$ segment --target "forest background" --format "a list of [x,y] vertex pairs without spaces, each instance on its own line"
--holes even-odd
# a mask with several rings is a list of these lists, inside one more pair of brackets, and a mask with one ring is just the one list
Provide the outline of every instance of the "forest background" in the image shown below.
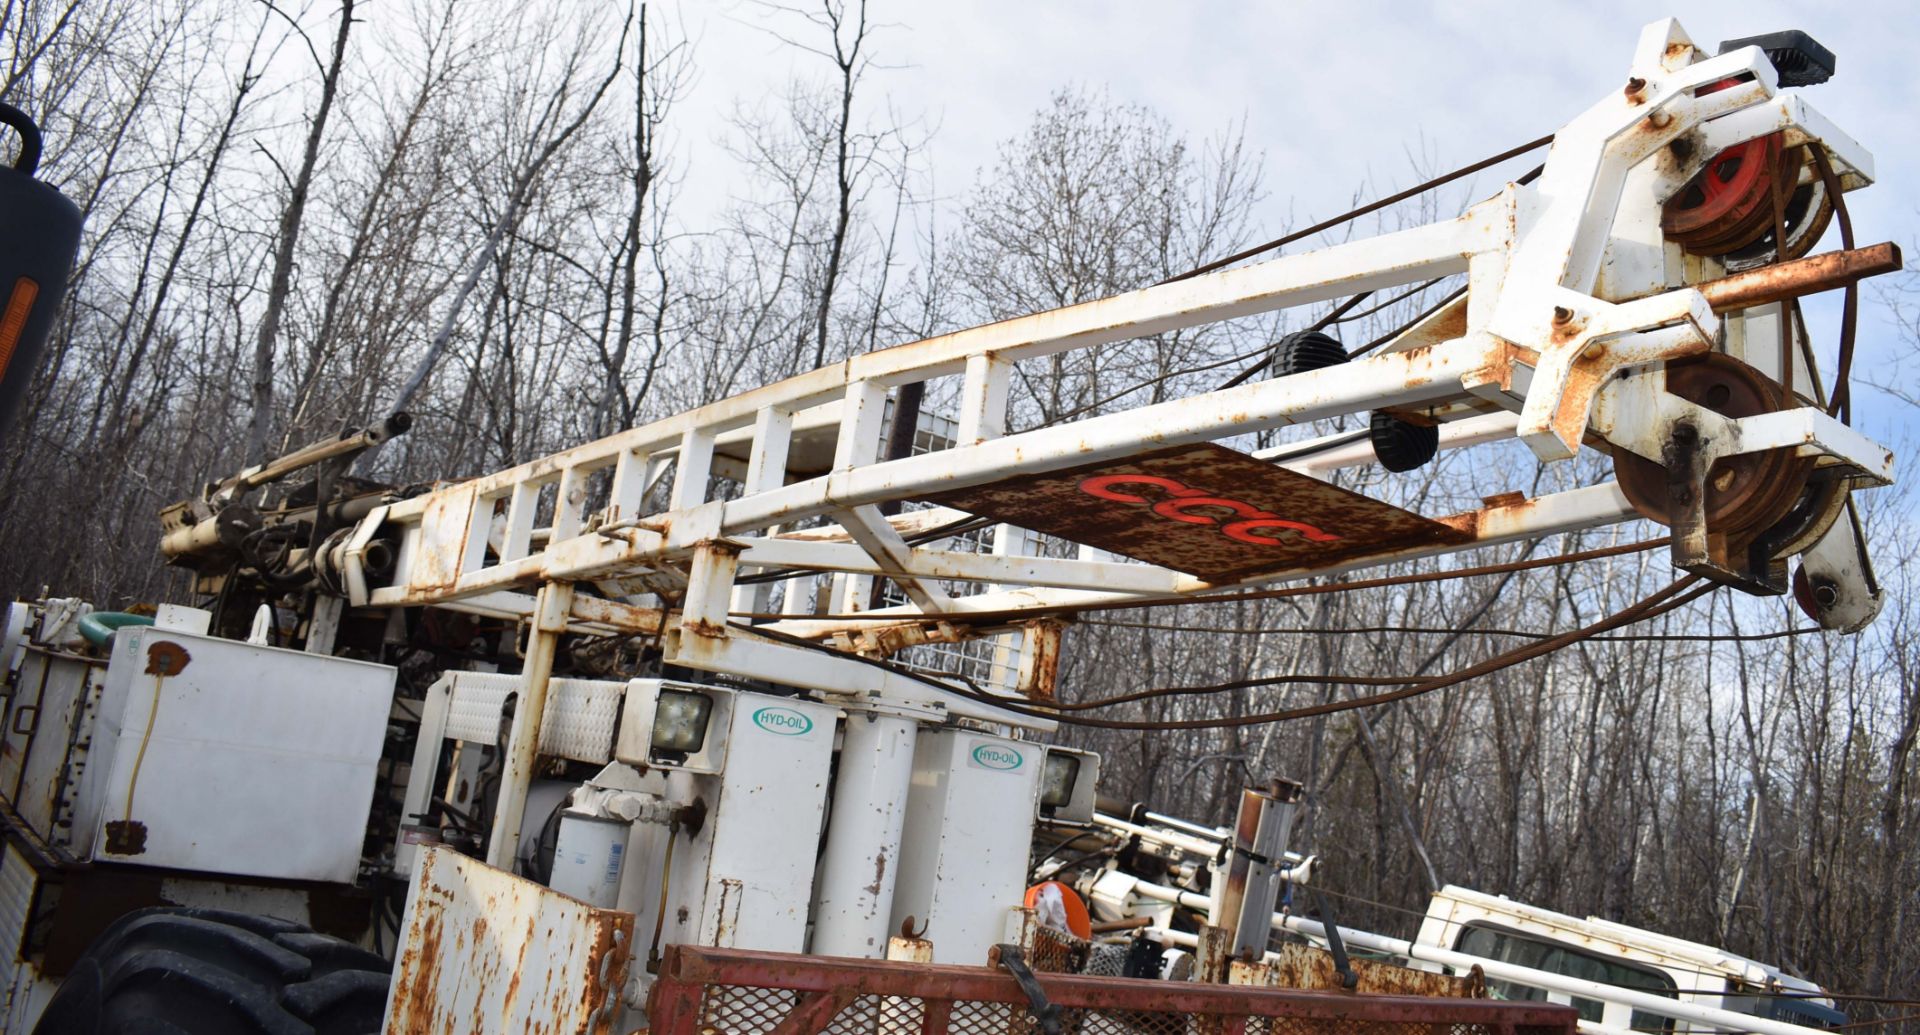
[[[1357,32],[1325,11],[1291,11],[1207,34],[1149,4],[1086,14],[890,4],[479,3],[472,0],[0,0],[0,96],[41,118],[50,145],[42,174],[84,209],[88,228],[65,311],[0,460],[0,590],[83,595],[107,607],[184,597],[185,583],[156,557],[157,509],[248,463],[404,407],[416,422],[373,472],[395,482],[478,475],[878,347],[1140,287],[1549,130],[1613,86],[1642,20],[1609,8],[1486,31],[1474,6]],[[1248,779],[1283,774],[1306,783],[1308,807],[1294,843],[1321,854],[1348,921],[1406,934],[1432,888],[1451,882],[1721,945],[1855,994],[1912,998],[1920,986],[1919,614],[1910,602],[1920,549],[1910,489],[1896,486],[1862,499],[1889,604],[1861,636],[1816,634],[1788,602],[1713,595],[1670,615],[1413,702],[1276,727],[1071,735],[1105,753],[1108,793],[1217,823]],[[1161,608],[1081,621],[1068,632],[1063,685],[1086,694],[1256,678],[1447,672],[1619,608],[1670,578],[1658,552],[1505,576],[1282,600]],[[1322,315],[1319,307],[1024,364],[1015,380],[1014,424],[1034,428],[1208,389],[1230,371],[1212,369]],[[1898,51],[1914,15],[1866,6],[1823,37],[1842,56],[1841,76],[1810,99],[1881,154],[1885,179],[1854,207],[1863,240],[1915,243],[1915,188],[1900,185],[1916,86]],[[1858,366],[1861,424],[1909,457],[1918,338],[1910,282],[1868,293]],[[1521,452],[1489,465],[1478,450],[1399,477],[1365,467],[1344,483],[1438,513],[1499,491],[1561,489],[1606,478],[1603,457],[1542,468]],[[1159,720],[1242,714],[1360,692],[1337,681],[1141,702],[1131,717]],[[1451,216],[1536,157],[1395,207],[1294,249]],[[1454,286],[1448,282],[1337,326],[1353,346],[1401,324]],[[1513,545],[1475,559],[1544,556],[1655,535],[1644,525]],[[1791,8],[1743,10],[1706,27],[1737,36],[1799,23]],[[1912,1028],[1914,1007],[1861,1003],[1855,1017]],[[1830,367],[1836,310],[1825,300],[1808,309]],[[1525,41],[1597,43],[1516,57]]]

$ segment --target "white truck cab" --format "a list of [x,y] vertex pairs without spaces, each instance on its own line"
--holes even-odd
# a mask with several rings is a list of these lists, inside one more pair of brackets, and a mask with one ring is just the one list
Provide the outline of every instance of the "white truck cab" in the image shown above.
[[[1417,937],[1417,944],[1612,986],[1811,1027],[1835,1028],[1848,1020],[1818,985],[1725,950],[1592,917],[1584,919],[1450,884],[1433,895]],[[1584,1029],[1647,1032],[1716,1031],[1721,1029],[1662,1017],[1607,998],[1599,989],[1592,998],[1489,976],[1488,989],[1499,998],[1558,1002],[1580,1010]]]

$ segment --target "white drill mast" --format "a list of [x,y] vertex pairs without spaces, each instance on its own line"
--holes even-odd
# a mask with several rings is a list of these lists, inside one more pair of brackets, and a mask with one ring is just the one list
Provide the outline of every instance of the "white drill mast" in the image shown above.
[[[729,627],[728,613],[764,611],[765,592],[733,585],[737,573],[796,568],[831,576],[835,614],[863,612],[874,576],[898,581],[911,601],[849,618],[783,617],[765,629],[813,639],[855,633],[868,649],[978,634],[967,616],[993,612],[987,630],[1019,629],[1018,614],[1121,599],[1180,601],[1232,584],[1271,583],[1631,520],[1641,516],[1614,482],[1436,517],[1449,533],[1412,545],[1386,541],[1328,563],[1274,526],[1252,532],[1288,548],[1284,565],[1217,582],[1166,566],[1127,560],[1020,556],[1005,525],[991,554],[909,544],[904,537],[967,515],[938,507],[883,518],[881,504],[939,496],[1320,419],[1385,408],[1442,422],[1442,449],[1517,437],[1545,461],[1569,458],[1585,446],[1666,463],[1678,424],[1694,428],[1699,472],[1718,458],[1790,449],[1851,488],[1888,484],[1893,455],[1811,404],[1734,420],[1664,391],[1663,362],[1720,350],[1779,380],[1778,350],[1741,324],[1771,318],[1779,299],[1859,278],[1870,248],[1727,276],[1723,265],[1662,240],[1661,206],[1722,150],[1772,133],[1822,150],[1847,191],[1872,182],[1871,156],[1795,94],[1777,89],[1775,68],[1756,46],[1709,58],[1668,20],[1641,35],[1627,89],[1612,92],[1560,130],[1538,181],[1506,188],[1453,220],[1218,272],[877,351],[374,512],[339,557],[354,605],[442,607],[535,618],[535,628],[664,634],[669,663],[844,692],[887,677],[864,666],[850,685],[845,665]],[[1364,360],[1009,435],[1005,426],[1009,371],[1025,360],[1464,272],[1468,293]],[[881,461],[883,409],[890,389],[945,376],[963,379],[957,440],[949,450]],[[1708,545],[1714,530],[1684,508],[1674,518],[1676,564],[1745,584],[1764,578]],[[398,540],[398,573],[390,586],[369,585],[354,554],[381,535]],[[1373,459],[1364,445],[1297,463],[1308,476]],[[944,580],[985,584],[989,591],[956,598],[941,589]],[[649,512],[642,501],[662,478],[670,485],[664,508]],[[610,479],[603,505],[587,510],[595,475]],[[1806,397],[1816,375],[1801,364],[1790,375]],[[714,477],[733,479],[737,496],[710,496]],[[810,517],[838,526],[788,531]],[[803,446],[831,457],[798,463]],[[905,685],[905,697],[927,698],[926,686]],[[1047,677],[1026,666],[1026,690]],[[1310,505],[1285,517],[1315,521]]]

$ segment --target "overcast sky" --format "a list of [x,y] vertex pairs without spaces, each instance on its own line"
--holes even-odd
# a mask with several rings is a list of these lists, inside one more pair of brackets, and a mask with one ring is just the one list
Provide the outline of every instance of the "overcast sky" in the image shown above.
[[[1648,22],[1673,15],[1699,45],[1785,28],[1804,28],[1838,56],[1834,80],[1806,91],[1810,102],[1874,153],[1879,185],[1848,195],[1861,243],[1890,239],[1913,247],[1920,227],[1920,181],[1913,175],[1920,144],[1920,3],[1791,4],[1772,2],[1453,3],[1321,2],[1224,3],[1129,0],[1102,3],[987,0],[923,4],[875,0],[875,18],[889,24],[877,37],[873,95],[905,118],[924,117],[937,128],[928,153],[941,195],[958,197],[991,162],[999,142],[1020,132],[1053,90],[1071,83],[1107,89],[1116,100],[1149,106],[1196,139],[1244,117],[1248,145],[1265,153],[1269,196],[1263,226],[1297,225],[1342,211],[1362,183],[1371,197],[1414,182],[1408,154],[1422,152],[1431,170],[1451,169],[1551,131],[1624,81],[1638,31]],[[676,113],[681,159],[694,171],[681,191],[694,210],[719,203],[726,187],[696,174],[721,163],[713,148],[733,105],[775,92],[792,74],[819,75],[825,63],[783,46],[764,31],[765,11],[746,0],[682,0],[677,16],[695,42],[698,79]],[[1862,323],[1862,363],[1888,354],[1885,311],[1870,306]],[[1486,193],[1530,165],[1517,163],[1477,184]],[[1810,315],[1815,322],[1835,309],[1821,304]]]

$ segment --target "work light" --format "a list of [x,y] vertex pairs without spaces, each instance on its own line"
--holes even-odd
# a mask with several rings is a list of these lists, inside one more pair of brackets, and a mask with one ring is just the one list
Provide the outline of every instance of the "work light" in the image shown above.
[[733,725],[736,691],[727,688],[652,679],[635,679],[628,683],[615,739],[614,756],[617,761],[641,768],[712,774],[722,772]]
[[1096,807],[1096,799],[1101,760],[1097,753],[1058,746],[1050,746],[1045,749],[1045,759],[1041,766],[1036,805],[1039,818],[1052,826],[1085,826],[1092,823]]
[[684,690],[663,688],[660,693],[653,724],[651,743],[654,749],[684,753],[698,752],[704,743],[713,707],[712,699],[705,694]]
[[1040,804],[1043,809],[1054,809],[1066,805],[1071,801],[1081,762],[1078,756],[1056,751],[1049,751],[1046,755],[1041,783]]

